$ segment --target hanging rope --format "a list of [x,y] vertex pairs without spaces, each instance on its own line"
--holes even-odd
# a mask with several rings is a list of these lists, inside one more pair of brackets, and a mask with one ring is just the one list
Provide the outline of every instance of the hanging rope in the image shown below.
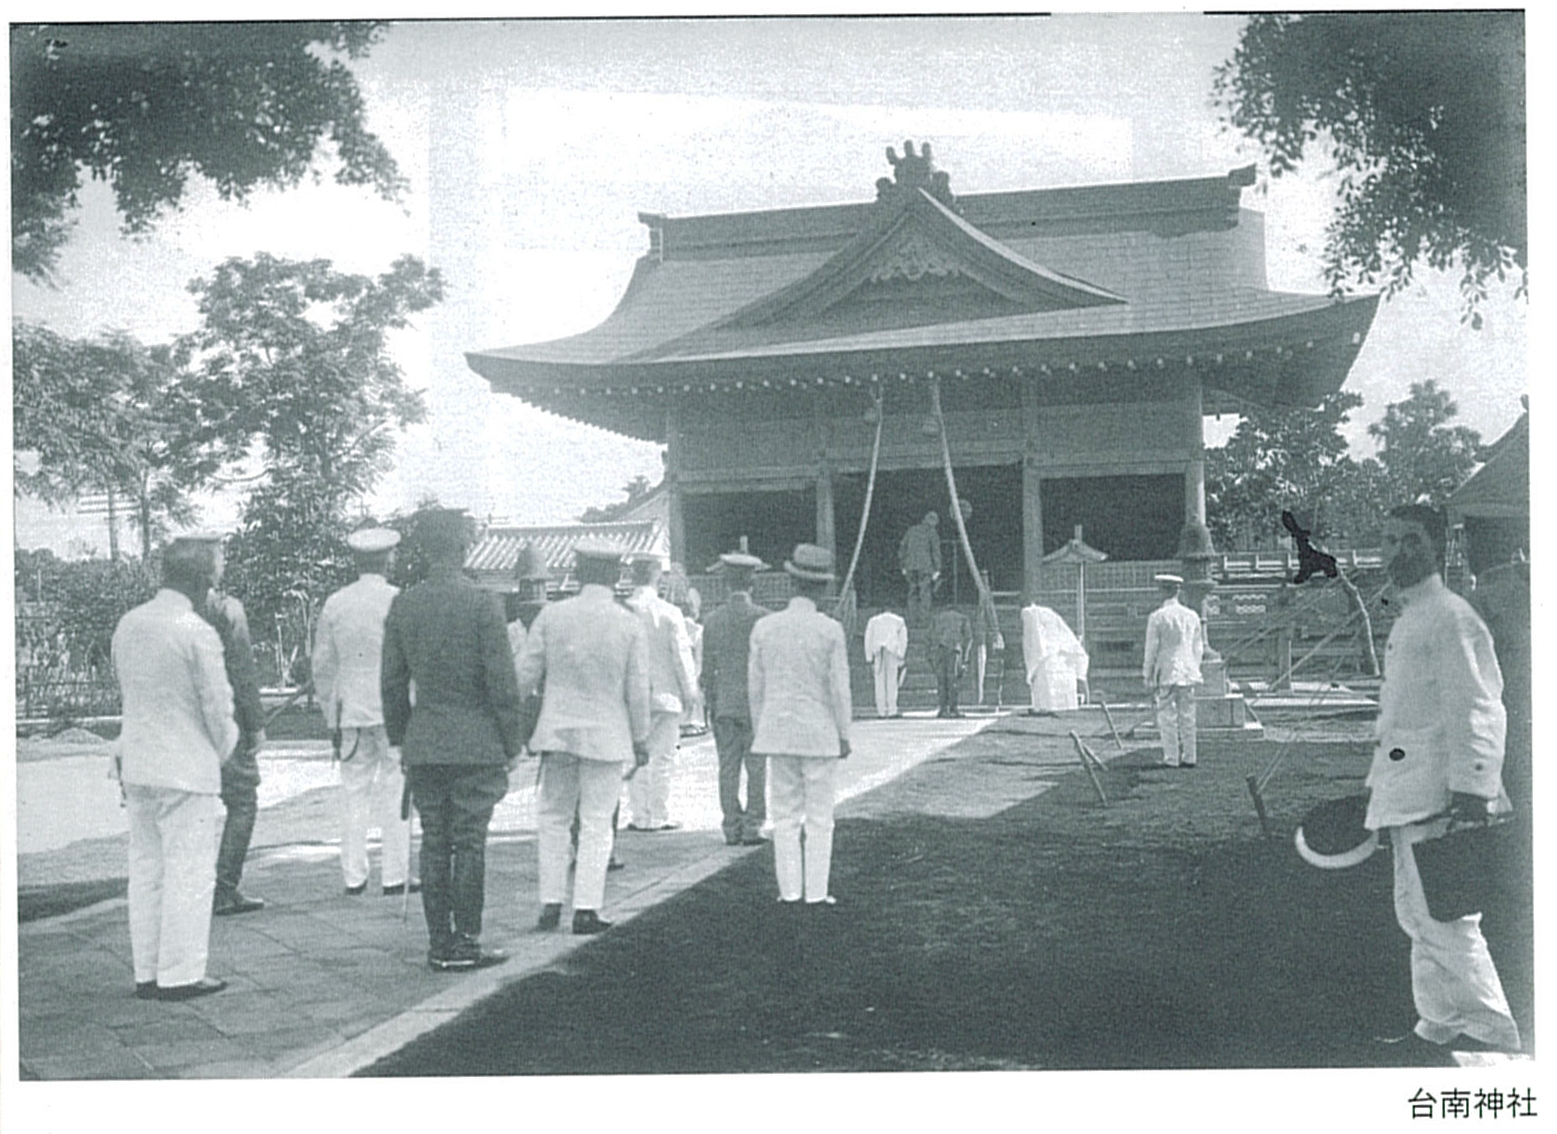
[[875,431],[865,496],[853,551],[840,591],[838,616],[848,640],[854,635],[858,618],[858,609],[853,580],[861,554],[868,521],[871,511],[884,419],[884,394],[879,386],[872,390],[875,418]]
[[956,487],[940,395],[940,384],[938,376],[930,375],[931,403],[941,447],[944,472],[951,500],[951,510],[957,530],[960,544],[976,586],[980,612],[992,633],[998,633],[998,621],[992,595],[979,570],[967,535],[961,509],[961,501]]

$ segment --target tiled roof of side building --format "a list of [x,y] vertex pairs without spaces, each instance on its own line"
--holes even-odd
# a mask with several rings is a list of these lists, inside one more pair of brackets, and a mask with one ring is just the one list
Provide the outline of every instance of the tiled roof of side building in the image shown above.
[[657,521],[650,519],[641,521],[531,526],[504,524],[489,525],[482,537],[466,556],[466,569],[476,572],[484,583],[509,582],[523,545],[530,544],[554,581],[561,582],[571,569],[573,548],[581,539],[602,540],[617,544],[626,552],[655,552],[668,555],[668,536]]

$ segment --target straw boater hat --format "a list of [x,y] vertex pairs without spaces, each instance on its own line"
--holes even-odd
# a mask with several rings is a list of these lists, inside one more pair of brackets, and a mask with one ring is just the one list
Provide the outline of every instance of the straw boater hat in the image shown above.
[[732,570],[738,570],[757,571],[766,569],[767,565],[759,557],[738,551],[720,554],[715,568],[721,567]]
[[397,546],[401,540],[400,534],[391,528],[373,527],[352,532],[346,538],[346,542],[351,551],[367,554],[385,552]]
[[818,545],[802,543],[795,547],[789,560],[784,563],[784,571],[797,578],[820,582],[831,582],[836,577],[833,571],[833,556],[831,551]]
[[1154,575],[1154,581],[1159,587],[1168,588],[1181,587],[1184,581],[1182,577],[1175,574],[1163,573]]
[[1377,831],[1367,829],[1364,824],[1369,800],[1367,792],[1321,803],[1309,811],[1294,834],[1294,842],[1299,855],[1310,864],[1323,869],[1339,869],[1359,864],[1371,856],[1379,845]]

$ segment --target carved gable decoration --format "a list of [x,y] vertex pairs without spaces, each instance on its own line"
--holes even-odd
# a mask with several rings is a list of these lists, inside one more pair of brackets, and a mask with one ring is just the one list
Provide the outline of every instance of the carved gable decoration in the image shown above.
[[872,284],[898,279],[916,281],[928,276],[944,277],[962,274],[962,264],[958,258],[939,248],[921,231],[910,231],[898,243],[896,247],[886,252],[869,272],[867,278]]

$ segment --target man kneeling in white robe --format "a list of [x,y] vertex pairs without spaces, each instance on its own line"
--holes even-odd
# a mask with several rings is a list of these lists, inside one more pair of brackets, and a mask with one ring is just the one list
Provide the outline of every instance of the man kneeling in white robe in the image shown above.
[[1022,609],[1023,650],[1026,675],[1031,691],[1031,712],[1071,711],[1079,708],[1078,682],[1086,679],[1090,659],[1081,643],[1061,616],[1052,609],[1034,603]]

